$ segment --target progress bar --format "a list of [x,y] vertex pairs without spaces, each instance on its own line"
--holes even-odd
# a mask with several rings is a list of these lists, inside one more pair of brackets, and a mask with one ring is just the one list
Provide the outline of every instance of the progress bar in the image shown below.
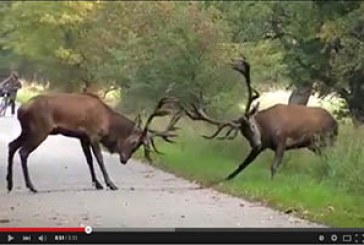
[[62,232],[69,233],[82,233],[86,231],[86,227],[0,227],[0,232],[3,233],[58,233],[64,233]]

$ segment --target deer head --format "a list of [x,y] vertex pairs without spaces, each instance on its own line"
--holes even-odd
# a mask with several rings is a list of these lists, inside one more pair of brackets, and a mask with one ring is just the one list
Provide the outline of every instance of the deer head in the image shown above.
[[129,136],[125,140],[119,141],[118,150],[119,148],[120,162],[126,164],[132,155],[140,146],[144,145],[144,154],[148,161],[152,162],[151,155],[152,148],[156,153],[163,154],[156,148],[154,139],[158,137],[170,143],[175,143],[170,138],[176,137],[175,131],[179,128],[174,127],[181,117],[182,111],[175,113],[169,122],[167,128],[163,131],[158,131],[150,129],[150,125],[154,118],[159,117],[170,115],[170,111],[162,108],[166,106],[176,103],[176,99],[172,98],[162,98],[158,103],[151,115],[147,119],[144,128],[142,128],[142,122],[139,114],[134,121],[134,126]]

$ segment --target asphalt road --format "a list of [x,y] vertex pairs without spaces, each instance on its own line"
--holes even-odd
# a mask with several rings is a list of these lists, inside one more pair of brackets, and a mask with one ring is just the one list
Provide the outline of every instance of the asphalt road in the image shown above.
[[[103,190],[96,190],[92,187],[90,174],[79,143],[77,140],[60,136],[50,136],[29,158],[28,164],[31,177],[36,188],[40,192],[33,194],[25,188],[19,157],[16,153],[14,164],[14,188],[11,193],[7,193],[5,180],[6,172],[7,144],[19,134],[20,128],[17,119],[8,115],[0,119],[0,226],[71,226],[90,225],[94,227],[131,227],[135,228],[166,227],[317,227],[318,225],[273,210],[257,203],[253,203],[208,189],[199,189],[198,185],[134,160],[125,165],[120,164],[116,155],[104,154],[107,169],[112,180],[119,187],[119,191]],[[96,173],[101,183],[105,186],[100,170],[95,162]]]

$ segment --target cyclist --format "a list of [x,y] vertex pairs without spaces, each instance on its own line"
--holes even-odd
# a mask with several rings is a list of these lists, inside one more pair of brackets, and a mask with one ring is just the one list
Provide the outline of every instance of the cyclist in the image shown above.
[[17,95],[17,91],[22,88],[22,85],[17,76],[16,72],[11,72],[8,78],[4,80],[4,81],[0,83],[1,92],[1,96],[8,96],[9,98],[9,103],[11,106],[11,114],[14,115],[15,113],[15,103]]

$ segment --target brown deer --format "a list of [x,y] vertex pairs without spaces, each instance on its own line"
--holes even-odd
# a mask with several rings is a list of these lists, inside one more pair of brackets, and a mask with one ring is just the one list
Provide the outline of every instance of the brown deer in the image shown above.
[[19,136],[8,145],[8,159],[7,188],[10,193],[13,186],[12,173],[13,159],[15,152],[19,149],[23,173],[26,185],[32,192],[36,192],[28,173],[27,162],[28,156],[50,135],[60,134],[69,137],[79,138],[90,171],[93,184],[98,190],[103,188],[97,179],[94,170],[91,149],[102,172],[106,185],[112,190],[118,189],[110,179],[104,165],[103,157],[101,153],[100,144],[112,153],[118,153],[121,164],[126,164],[130,157],[140,146],[144,145],[144,153],[146,158],[151,161],[150,154],[153,148],[155,152],[160,153],[155,147],[154,140],[155,137],[160,137],[166,141],[173,142],[171,138],[177,136],[174,132],[178,129],[175,126],[181,116],[182,112],[180,111],[174,114],[167,127],[164,131],[156,131],[149,128],[150,124],[155,117],[168,115],[170,113],[169,108],[163,108],[176,102],[174,98],[164,98],[159,101],[153,112],[148,118],[143,128],[141,128],[141,120],[139,115],[134,122],[113,110],[96,95],[85,93],[60,93],[56,94],[40,95],[33,98],[18,109],[18,117],[21,127],[21,132]]
[[248,89],[248,99],[244,115],[234,120],[228,121],[222,121],[213,119],[206,114],[200,107],[193,103],[189,106],[184,104],[180,106],[192,120],[202,120],[218,127],[216,132],[210,136],[203,136],[208,139],[215,138],[224,128],[228,128],[227,134],[217,139],[232,139],[236,137],[239,131],[248,141],[251,147],[251,151],[243,162],[229,175],[223,180],[228,180],[232,179],[247,167],[250,163],[254,161],[258,155],[266,149],[270,149],[275,152],[275,156],[271,166],[271,178],[273,178],[282,160],[285,151],[298,148],[307,148],[317,154],[321,154],[321,149],[334,144],[338,133],[338,123],[325,109],[317,107],[307,107],[302,105],[288,104],[278,104],[264,110],[258,111],[259,103],[251,109],[252,102],[259,97],[259,93],[251,87],[250,80],[250,65],[244,60],[235,60],[232,65],[234,70],[239,71],[245,78]]

